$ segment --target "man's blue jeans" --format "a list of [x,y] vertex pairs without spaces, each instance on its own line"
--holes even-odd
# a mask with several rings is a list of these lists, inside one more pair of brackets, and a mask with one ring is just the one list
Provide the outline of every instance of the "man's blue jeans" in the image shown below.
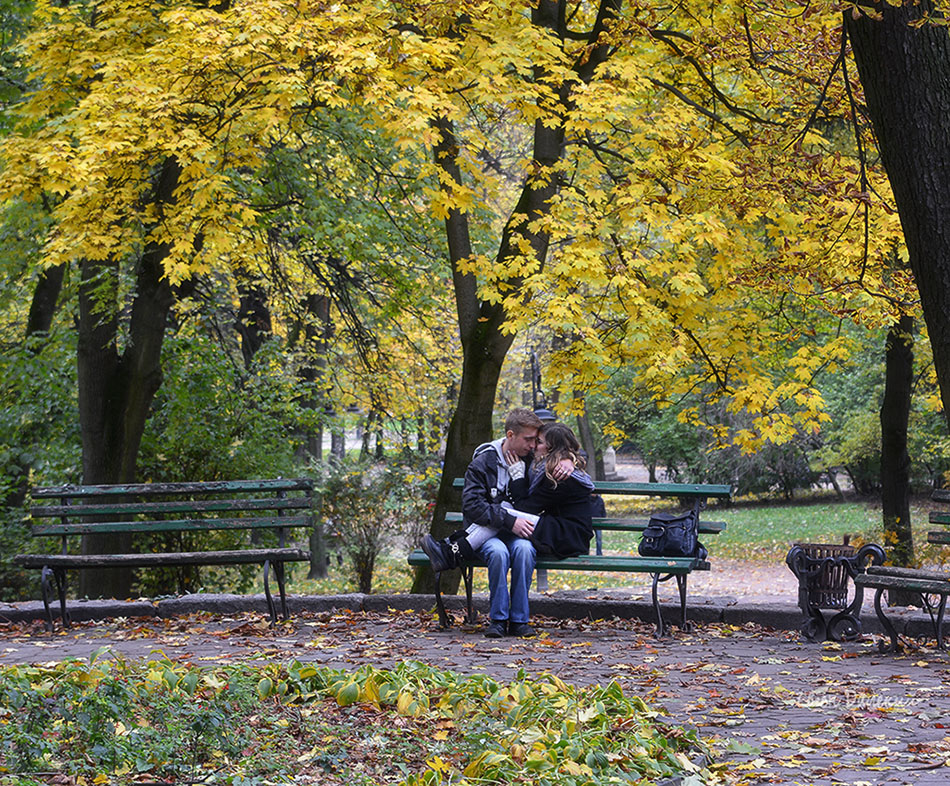
[[[535,564],[536,552],[532,542],[506,531],[501,531],[494,537],[485,542],[479,550],[480,555],[487,565],[488,569],[490,597],[490,616],[493,621],[501,621],[508,620],[513,623],[527,623],[530,617],[528,598],[528,593],[531,583]],[[509,593],[508,578],[509,569],[511,575]]]

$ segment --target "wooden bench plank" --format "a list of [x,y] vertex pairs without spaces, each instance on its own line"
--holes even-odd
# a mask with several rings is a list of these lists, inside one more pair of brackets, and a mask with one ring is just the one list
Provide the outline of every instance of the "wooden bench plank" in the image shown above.
[[[540,558],[535,563],[536,569],[618,572],[632,572],[685,574],[692,570],[709,570],[709,563],[692,557],[656,557],[597,555],[581,555],[564,559]],[[420,549],[415,549],[408,557],[409,564],[415,566],[425,566],[429,564],[428,556]],[[484,560],[469,560],[465,564],[477,567],[486,567]]]
[[313,491],[313,481],[307,478],[273,479],[194,482],[118,484],[102,485],[79,485],[65,484],[33,488],[30,494],[32,498],[44,498],[67,497],[73,498],[90,497],[108,497],[137,495],[204,494],[241,493],[279,491]]
[[685,498],[693,498],[697,497],[723,499],[731,499],[732,490],[730,486],[721,484],[689,484],[667,483],[643,483],[620,481],[594,481],[594,492],[603,495],[628,495]]
[[[648,525],[649,519],[642,519],[607,517],[593,517],[592,522],[594,530],[629,532],[642,532]],[[715,522],[699,520],[699,534],[718,534],[724,531],[727,526],[725,522]],[[444,520],[451,523],[463,523],[463,515],[459,512],[447,512]]]
[[934,594],[950,594],[950,581],[944,579],[936,580],[924,577],[885,575],[857,574],[854,579],[856,585],[868,587],[907,590],[919,593]]
[[[729,485],[720,484],[645,483],[621,481],[608,481],[594,480],[594,493],[610,495],[625,495],[688,498],[706,498],[731,499],[732,490]],[[460,488],[464,487],[464,478],[455,478],[453,482],[454,487]]]
[[251,549],[216,551],[82,555],[42,554],[14,556],[13,563],[24,567],[76,569],[114,567],[150,567],[182,565],[222,565],[255,564],[267,561],[308,561],[310,554],[302,549],[284,548],[280,549]]
[[35,506],[30,509],[33,518],[65,517],[72,518],[111,515],[127,515],[132,514],[151,515],[180,513],[244,511],[289,510],[307,509],[311,507],[312,501],[307,497],[296,496],[280,498],[273,497],[263,498],[201,500],[181,500],[150,502],[131,502],[103,504],[94,504],[86,502],[71,505]]
[[873,576],[883,576],[906,577],[921,578],[938,581],[950,581],[950,573],[939,571],[932,571],[923,569],[882,565],[872,565],[867,567],[866,574]]
[[942,489],[936,489],[932,491],[931,498],[937,502],[950,503],[950,489],[944,488]]
[[84,522],[35,524],[32,529],[34,535],[77,535],[106,532],[130,532],[139,533],[162,532],[179,532],[250,529],[277,529],[287,527],[306,527],[312,524],[312,516],[276,516],[270,517],[177,519],[166,519],[146,521]]

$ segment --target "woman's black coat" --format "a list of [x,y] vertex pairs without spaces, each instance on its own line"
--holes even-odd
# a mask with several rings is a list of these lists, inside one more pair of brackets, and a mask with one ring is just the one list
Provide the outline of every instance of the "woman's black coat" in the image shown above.
[[509,491],[514,505],[518,510],[541,515],[531,539],[540,555],[554,557],[558,559],[589,553],[590,543],[593,536],[591,505],[592,484],[586,473],[576,472],[566,479],[555,484],[550,478],[544,477],[535,482],[529,493],[530,477],[509,481]]

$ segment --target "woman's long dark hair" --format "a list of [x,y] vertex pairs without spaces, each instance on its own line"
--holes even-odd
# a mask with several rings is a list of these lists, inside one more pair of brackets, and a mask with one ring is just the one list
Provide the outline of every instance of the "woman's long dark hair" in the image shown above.
[[577,468],[584,469],[587,463],[580,452],[580,444],[573,432],[567,425],[557,422],[544,424],[538,432],[543,436],[548,449],[543,466],[545,475],[556,487],[557,483],[553,476],[553,469],[564,458],[572,460]]

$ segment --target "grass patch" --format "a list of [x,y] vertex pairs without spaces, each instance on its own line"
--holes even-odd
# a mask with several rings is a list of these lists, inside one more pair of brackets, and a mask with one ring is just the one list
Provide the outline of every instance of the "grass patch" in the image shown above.
[[617,684],[577,689],[548,674],[530,678],[523,672],[510,684],[501,684],[484,675],[464,676],[409,662],[389,671],[366,667],[350,673],[303,664],[257,667],[245,663],[205,669],[172,662],[72,661],[53,665],[0,667],[0,744],[7,753],[0,764],[0,784],[130,784],[143,781],[224,784],[318,783],[333,786],[476,784],[520,783],[589,786],[662,780],[688,774],[696,785],[716,781],[715,774],[693,762],[708,757],[708,749],[695,733],[665,723],[641,698],[625,696]]

